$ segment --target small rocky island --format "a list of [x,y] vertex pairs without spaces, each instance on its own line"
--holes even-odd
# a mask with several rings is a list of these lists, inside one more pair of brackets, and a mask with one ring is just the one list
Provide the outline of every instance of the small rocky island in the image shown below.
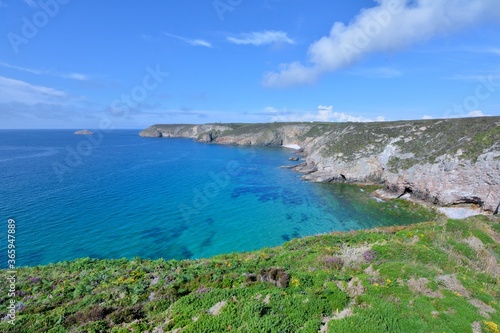
[[74,134],[77,135],[93,135],[94,133],[92,131],[88,130],[77,130],[79,131],[75,131]]

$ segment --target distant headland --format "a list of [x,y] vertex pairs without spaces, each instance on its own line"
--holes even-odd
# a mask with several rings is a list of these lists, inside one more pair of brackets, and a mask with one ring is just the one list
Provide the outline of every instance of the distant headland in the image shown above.
[[77,130],[79,131],[75,131],[74,134],[77,135],[93,135],[94,133],[92,131],[88,130]]

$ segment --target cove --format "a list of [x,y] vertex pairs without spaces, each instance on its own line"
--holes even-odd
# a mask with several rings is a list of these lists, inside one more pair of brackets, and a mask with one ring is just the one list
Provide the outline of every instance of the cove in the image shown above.
[[[3,182],[0,198],[0,210],[5,217],[14,218],[17,226],[18,266],[32,266],[84,257],[101,258],[134,258],[196,259],[223,253],[247,251],[280,245],[290,239],[335,231],[344,231],[382,226],[408,224],[429,220],[431,214],[402,201],[379,202],[371,196],[369,188],[345,184],[318,184],[302,180],[297,172],[279,167],[296,163],[287,161],[294,151],[280,148],[226,146],[196,143],[188,139],[154,139],[138,137],[135,130],[117,130],[105,135],[100,143],[61,179],[52,168],[54,163],[64,161],[69,147],[76,147],[82,138],[74,135],[73,131],[60,130],[56,131],[0,131],[0,170]],[[1,230],[0,237],[6,237],[6,230]]]

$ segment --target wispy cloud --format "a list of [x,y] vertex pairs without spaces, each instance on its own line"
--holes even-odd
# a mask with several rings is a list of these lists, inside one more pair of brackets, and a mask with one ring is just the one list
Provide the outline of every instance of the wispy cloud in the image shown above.
[[72,79],[82,81],[88,81],[89,79],[89,77],[87,75],[79,73],[67,73],[65,74],[61,74],[61,77],[69,79]]
[[245,115],[258,116],[263,116],[260,121],[268,121],[271,119],[268,117],[289,116],[295,115],[297,114],[293,111],[287,108],[278,108],[271,106],[267,106],[262,110],[256,111],[252,111],[244,112]]
[[491,0],[418,0],[414,1],[400,0],[376,0],[377,6],[362,10],[347,26],[340,22],[334,23],[329,35],[323,37],[309,46],[307,63],[296,62],[281,64],[278,71],[267,73],[263,79],[263,85],[267,87],[283,87],[313,83],[323,74],[353,65],[369,54],[381,52],[392,52],[397,51],[421,41],[427,40],[436,36],[454,32],[461,29],[483,23],[488,20],[500,18],[500,8],[497,1]]
[[328,106],[318,105],[316,112],[309,111],[304,113],[282,114],[279,110],[272,108],[265,108],[268,110],[271,117],[271,121],[294,122],[310,121],[329,122],[366,122],[385,121],[385,117],[379,116],[374,119],[358,116],[353,115],[341,112],[337,112],[333,111],[333,106]]
[[192,46],[200,46],[210,48],[212,47],[212,44],[208,41],[200,39],[190,39],[177,35],[165,32],[164,31],[164,35],[173,38],[180,40]]
[[435,118],[433,116],[425,115],[421,118],[424,119],[435,119],[454,118],[460,118],[479,117],[489,117],[493,115],[485,114],[484,114],[482,110],[475,110],[467,113],[452,115],[446,115],[445,117],[441,117]]
[[72,79],[80,81],[86,81],[90,79],[91,78],[87,75],[79,73],[61,73],[45,70],[41,70],[29,68],[18,66],[12,65],[4,62],[0,62],[1,67],[13,69],[37,75],[45,75],[54,76],[67,79]]
[[492,115],[485,114],[480,110],[470,111],[466,116],[463,117],[487,117]]
[[500,80],[500,69],[496,69],[498,70],[487,71],[471,74],[457,74],[444,78],[448,80],[469,81],[477,81],[481,82],[488,81],[496,81],[492,84],[497,85],[498,85],[498,80]]
[[403,73],[399,70],[394,68],[388,67],[377,67],[375,68],[359,68],[352,71],[354,75],[362,76],[368,78],[373,78],[388,79],[402,76]]
[[487,54],[500,55],[500,48],[496,47],[463,47],[458,50],[461,51],[473,53],[480,53]]
[[48,87],[33,85],[27,82],[0,76],[0,100],[5,103],[20,103],[30,105],[41,103],[50,104],[58,104],[62,103],[68,99],[69,95],[62,91]]
[[280,31],[269,30],[269,31],[256,32],[246,33],[242,33],[235,37],[228,37],[226,38],[229,42],[240,45],[250,45],[259,46],[273,44],[295,44],[295,41],[287,36],[287,33]]
[[485,49],[484,52],[489,53],[495,54],[496,55],[500,55],[500,48],[487,48],[489,49]]
[[19,70],[20,71],[29,72],[29,73],[38,75],[47,74],[43,71],[23,67],[7,64],[9,63],[0,62],[0,66],[7,68]]

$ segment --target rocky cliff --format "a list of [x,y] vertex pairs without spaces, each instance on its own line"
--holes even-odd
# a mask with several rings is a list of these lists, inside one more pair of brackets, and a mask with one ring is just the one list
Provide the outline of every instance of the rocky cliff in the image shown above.
[[305,179],[320,182],[333,182],[338,181],[379,183],[398,193],[409,193],[415,197],[441,205],[451,205],[463,203],[475,203],[487,211],[498,213],[500,202],[500,117],[471,118],[367,123],[287,123],[241,124],[173,125],[154,125],[139,134],[144,137],[177,137],[192,138],[200,142],[224,144],[274,146],[297,145],[301,147],[304,155],[303,162],[294,169],[304,174]]

